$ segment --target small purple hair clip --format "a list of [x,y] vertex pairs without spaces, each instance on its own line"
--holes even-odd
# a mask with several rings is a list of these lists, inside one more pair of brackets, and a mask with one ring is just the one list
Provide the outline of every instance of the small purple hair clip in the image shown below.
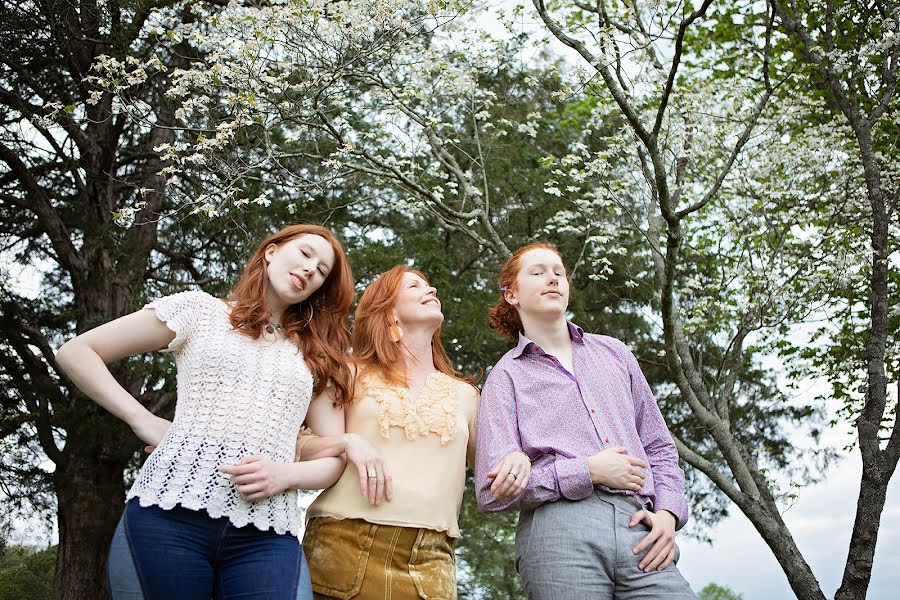
[[500,291],[504,292],[509,290],[509,286],[507,285],[505,285],[500,288]]

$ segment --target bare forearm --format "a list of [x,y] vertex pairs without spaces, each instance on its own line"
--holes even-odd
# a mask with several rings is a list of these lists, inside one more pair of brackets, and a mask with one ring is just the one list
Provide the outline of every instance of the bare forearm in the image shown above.
[[474,435],[470,436],[470,441],[467,446],[466,459],[469,466],[474,469],[476,465],[476,447]]
[[315,490],[327,488],[334,484],[343,474],[346,462],[343,458],[331,456],[287,464],[287,488]]
[[132,426],[142,416],[150,413],[117,382],[100,356],[89,345],[70,342],[62,346],[56,356],[57,362],[74,384],[87,396],[121,420]]
[[300,454],[299,459],[303,461],[308,461],[328,457],[340,457],[345,453],[351,437],[356,434],[339,434],[341,435],[320,436],[312,435],[303,443]]

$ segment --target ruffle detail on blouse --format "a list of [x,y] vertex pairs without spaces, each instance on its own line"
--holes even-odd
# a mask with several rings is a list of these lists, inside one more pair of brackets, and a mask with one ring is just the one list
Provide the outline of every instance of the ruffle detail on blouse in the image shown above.
[[442,373],[438,372],[429,376],[418,398],[412,399],[408,389],[389,385],[382,382],[371,382],[365,393],[372,396],[379,405],[378,420],[381,435],[388,439],[390,427],[399,427],[403,429],[407,439],[411,441],[420,436],[435,434],[440,436],[441,444],[445,445],[456,437],[459,405],[454,379]]

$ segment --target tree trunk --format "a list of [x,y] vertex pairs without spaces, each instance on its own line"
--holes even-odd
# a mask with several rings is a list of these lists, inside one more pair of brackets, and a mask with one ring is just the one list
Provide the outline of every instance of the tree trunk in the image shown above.
[[135,443],[130,431],[114,418],[82,397],[75,402],[76,409],[71,416],[73,421],[80,418],[81,424],[68,429],[68,439],[65,451],[65,463],[58,466],[55,476],[58,507],[57,514],[60,540],[54,586],[56,600],[108,599],[105,573],[108,549],[118,520],[122,512],[125,492],[123,473],[128,461],[128,455],[122,448],[134,447]]
[[[106,568],[108,551],[113,534],[124,507],[125,487],[123,473],[139,443],[129,427],[77,391],[65,407],[58,407],[54,420],[66,431],[66,444],[55,473],[59,543],[54,590],[56,600],[107,599]],[[108,252],[86,242],[83,251],[96,271],[81,277],[86,284],[76,298],[78,331],[82,331],[131,312],[132,284],[120,284]],[[140,376],[136,379],[125,364],[109,365],[116,380],[133,393],[140,389]]]
[[793,592],[799,600],[825,600],[826,596],[822,593],[821,587],[812,570],[800,551],[788,528],[779,515],[773,515],[761,505],[748,507],[740,506],[741,510],[749,519],[771,550],[786,576]]
[[855,113],[847,116],[858,139],[872,214],[872,265],[869,306],[871,326],[866,346],[867,380],[865,403],[857,423],[862,463],[862,475],[853,530],[842,582],[836,594],[836,600],[865,598],[870,583],[878,534],[888,485],[897,465],[896,451],[892,447],[896,442],[896,432],[891,436],[893,444],[880,450],[879,436],[887,402],[887,377],[885,371],[885,358],[888,334],[888,299],[889,219],[886,209],[880,171],[875,154],[871,131],[868,123],[860,122]]
[[840,588],[836,592],[835,600],[865,599],[870,581],[881,516],[885,505],[887,488],[890,478],[880,477],[873,465],[863,470],[857,504],[857,508],[844,575]]

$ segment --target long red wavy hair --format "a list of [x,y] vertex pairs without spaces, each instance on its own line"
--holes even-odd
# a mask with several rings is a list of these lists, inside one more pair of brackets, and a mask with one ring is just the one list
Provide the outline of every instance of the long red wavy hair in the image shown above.
[[507,339],[515,343],[518,339],[519,333],[524,330],[517,309],[506,301],[505,294],[506,290],[515,291],[522,256],[529,251],[537,249],[545,249],[556,253],[562,261],[562,256],[559,251],[554,245],[544,242],[539,242],[526,245],[516,250],[508,260],[502,266],[498,283],[499,291],[499,298],[497,304],[490,309],[488,317],[489,326]]
[[[406,273],[413,273],[428,282],[424,274],[419,271],[400,264],[383,273],[367,287],[360,300],[355,313],[352,337],[353,357],[358,369],[360,379],[370,373],[376,373],[388,383],[401,386],[408,386],[403,353],[407,351],[402,339],[398,342],[391,341],[390,330],[392,324],[391,311]],[[441,330],[439,326],[432,338],[432,356],[435,366],[440,372],[460,380],[472,383],[473,378],[460,374],[454,367],[441,343]]]
[[311,224],[293,224],[270,235],[261,242],[247,264],[242,275],[228,298],[231,308],[230,321],[235,330],[257,340],[272,317],[266,301],[269,282],[265,257],[266,248],[273,244],[278,246],[304,234],[318,235],[330,243],[335,255],[335,262],[322,286],[301,303],[290,305],[285,312],[282,321],[284,335],[293,341],[301,351],[314,377],[314,395],[321,393],[331,380],[334,386],[334,400],[337,405],[345,405],[352,401],[353,385],[349,364],[349,310],[354,298],[354,278],[342,246],[329,229]]

